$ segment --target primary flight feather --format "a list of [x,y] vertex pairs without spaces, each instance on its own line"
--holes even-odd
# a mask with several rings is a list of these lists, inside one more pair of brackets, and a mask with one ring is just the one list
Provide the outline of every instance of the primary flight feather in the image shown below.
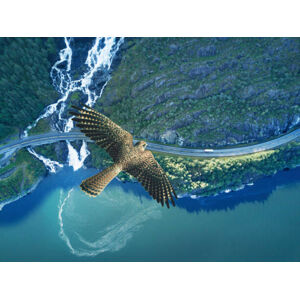
[[175,191],[168,179],[166,174],[154,157],[151,151],[145,149],[147,145],[145,141],[140,141],[133,145],[133,138],[131,134],[102,114],[89,107],[84,104],[83,108],[72,106],[78,112],[69,112],[76,117],[72,119],[84,134],[92,139],[112,157],[114,164],[95,175],[87,179],[83,180],[80,186],[82,190],[91,196],[96,196],[100,194],[111,180],[122,171],[124,171],[135,177],[144,187],[151,196],[159,203],[163,206],[165,204],[169,209],[169,200],[175,207],[174,197],[177,198]]

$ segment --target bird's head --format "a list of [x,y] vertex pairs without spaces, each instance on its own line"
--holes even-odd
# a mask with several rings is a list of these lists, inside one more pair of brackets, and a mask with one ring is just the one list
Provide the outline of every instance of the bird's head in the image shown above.
[[142,151],[144,151],[146,149],[147,143],[144,141],[138,141],[135,145],[135,147],[137,147]]

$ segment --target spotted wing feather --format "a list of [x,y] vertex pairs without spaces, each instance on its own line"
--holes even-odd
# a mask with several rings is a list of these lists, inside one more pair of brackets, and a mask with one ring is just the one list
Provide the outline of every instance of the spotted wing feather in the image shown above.
[[133,137],[130,133],[123,129],[107,117],[100,113],[89,107],[84,105],[83,109],[75,106],[71,106],[78,111],[76,112],[71,111],[70,113],[76,117],[72,119],[76,124],[85,135],[95,141],[97,145],[105,149],[115,162],[118,159],[121,153],[121,148],[127,145],[132,148]]
[[146,150],[141,156],[140,161],[130,168],[126,170],[129,174],[135,177],[143,186],[152,197],[159,203],[163,206],[165,203],[169,209],[169,201],[171,201],[172,205],[175,206],[174,198],[172,197],[178,198],[166,174],[159,164],[155,159],[151,151]]

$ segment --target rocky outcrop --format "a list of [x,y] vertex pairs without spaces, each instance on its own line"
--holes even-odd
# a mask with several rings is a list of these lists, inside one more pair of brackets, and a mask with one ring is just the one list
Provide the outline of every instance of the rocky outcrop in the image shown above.
[[214,71],[215,69],[214,67],[206,65],[200,65],[190,70],[188,74],[190,78],[195,79],[197,78],[198,80],[206,77]]
[[152,80],[149,80],[140,84],[132,90],[131,96],[132,95],[134,98],[137,94],[137,93],[142,91],[149,87],[153,84],[155,80],[154,79],[150,79]]
[[179,136],[175,130],[166,130],[160,137],[160,141],[164,143],[171,144],[175,144],[177,141]]
[[215,45],[208,45],[210,46],[202,47],[198,48],[197,51],[197,56],[199,57],[203,57],[212,56],[216,55],[217,51],[217,50]]

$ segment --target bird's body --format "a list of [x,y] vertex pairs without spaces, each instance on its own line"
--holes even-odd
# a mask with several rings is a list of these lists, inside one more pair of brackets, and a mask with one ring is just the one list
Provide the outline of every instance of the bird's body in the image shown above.
[[120,127],[104,115],[87,106],[80,108],[72,106],[80,112],[70,112],[76,117],[72,119],[77,122],[77,125],[81,130],[84,133],[93,140],[101,147],[105,149],[112,158],[115,163],[94,176],[83,181],[80,185],[83,191],[92,196],[100,194],[109,182],[123,170],[139,180],[151,196],[163,205],[165,203],[169,208],[169,199],[175,206],[173,195],[177,198],[176,194],[165,173],[149,150],[145,150],[147,143],[144,141],[140,141],[133,145],[133,138],[131,134]]

